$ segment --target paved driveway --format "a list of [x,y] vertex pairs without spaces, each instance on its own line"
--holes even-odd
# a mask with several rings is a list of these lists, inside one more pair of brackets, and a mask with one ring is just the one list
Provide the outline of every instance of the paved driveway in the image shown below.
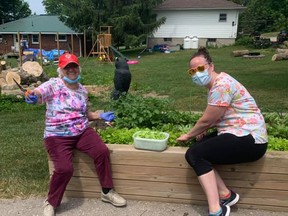
[[[99,199],[84,199],[74,198],[72,199],[64,198],[62,204],[57,210],[56,215],[63,216],[203,216],[201,215],[207,216],[207,206],[201,206],[181,204],[176,204],[156,202],[146,202],[142,201],[128,200],[128,204],[127,207],[123,207],[117,208],[108,203],[104,203]],[[44,197],[37,198],[23,199],[0,199],[0,216],[42,216],[42,206]],[[257,210],[243,209],[232,207],[231,216],[288,216],[288,212],[274,212]]]

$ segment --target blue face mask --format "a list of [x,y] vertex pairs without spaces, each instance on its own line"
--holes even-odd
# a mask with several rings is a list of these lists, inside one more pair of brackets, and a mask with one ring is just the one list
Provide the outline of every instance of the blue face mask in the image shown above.
[[210,83],[211,79],[211,76],[209,74],[208,69],[206,69],[202,72],[196,72],[196,74],[192,77],[192,81],[196,84],[200,86],[205,86]]
[[68,78],[65,76],[64,75],[63,80],[70,84],[74,84],[78,82],[80,82],[78,81],[82,78],[81,77],[79,74],[78,77],[76,79],[72,80]]

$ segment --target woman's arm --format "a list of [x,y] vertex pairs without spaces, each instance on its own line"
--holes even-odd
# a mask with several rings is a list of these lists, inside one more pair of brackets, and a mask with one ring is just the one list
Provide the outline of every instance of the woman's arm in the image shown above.
[[227,107],[222,106],[224,107],[214,106],[208,105],[205,110],[201,118],[199,119],[191,130],[185,134],[181,135],[178,139],[177,137],[177,141],[187,141],[192,138],[197,136],[198,135],[203,133],[208,129],[214,125],[216,121],[220,119],[224,114],[227,108]]
[[93,121],[99,119],[101,119],[100,114],[101,113],[96,111],[94,112],[90,111],[88,107],[86,114],[89,121]]

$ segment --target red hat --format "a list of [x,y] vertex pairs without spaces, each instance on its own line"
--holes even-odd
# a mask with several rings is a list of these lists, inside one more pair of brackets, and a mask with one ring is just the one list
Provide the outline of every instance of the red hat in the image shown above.
[[73,63],[77,64],[79,67],[79,62],[77,57],[73,54],[67,53],[65,53],[59,57],[59,62],[58,66],[61,68],[65,68],[68,64]]

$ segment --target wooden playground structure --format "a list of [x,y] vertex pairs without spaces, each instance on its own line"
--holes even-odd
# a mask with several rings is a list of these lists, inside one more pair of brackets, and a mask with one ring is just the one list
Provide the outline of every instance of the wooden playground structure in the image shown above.
[[[110,49],[112,43],[111,26],[100,26],[100,32],[97,36],[96,40],[93,43],[92,49],[90,51],[87,57],[88,58],[91,54],[93,55],[97,55],[97,57],[100,61],[111,62],[112,62],[113,57],[113,53]],[[93,34],[92,37],[93,39]]]
[[96,40],[93,40],[94,38],[93,31],[92,33],[92,42],[93,46],[88,55],[86,55],[86,35],[84,32],[84,56],[86,59],[83,64],[83,67],[90,56],[91,55],[97,55],[97,59],[101,61],[102,62],[109,62],[113,65],[113,59],[115,55],[115,54],[121,57],[129,59],[125,56],[114,47],[112,45],[112,37],[111,30],[112,26],[100,26],[100,30],[98,36],[97,34]]

